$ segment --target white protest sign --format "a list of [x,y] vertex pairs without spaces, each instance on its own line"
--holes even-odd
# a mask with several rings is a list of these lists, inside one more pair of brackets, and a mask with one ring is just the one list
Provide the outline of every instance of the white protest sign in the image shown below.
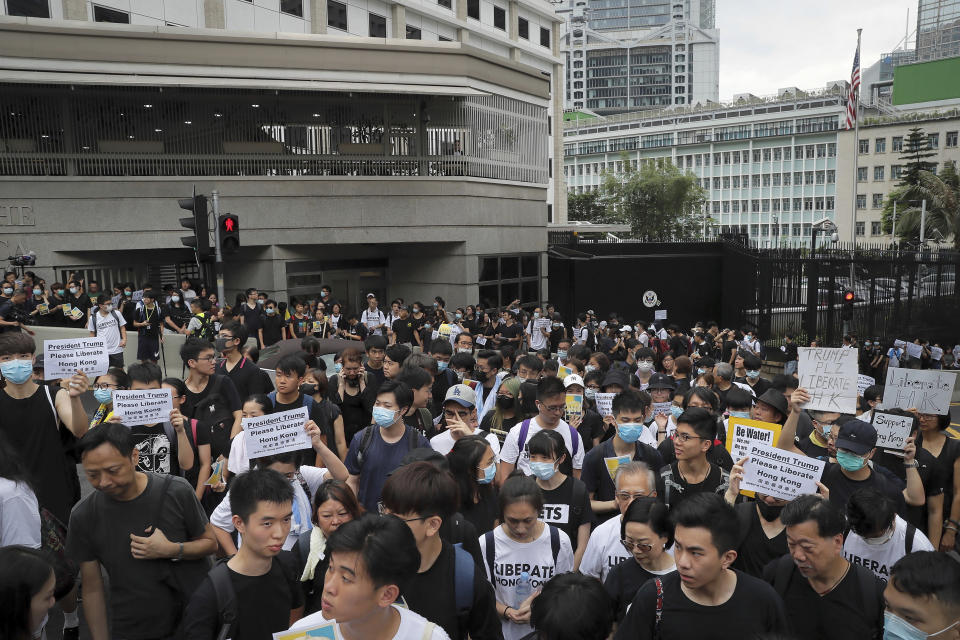
[[906,353],[909,357],[914,358],[920,359],[922,356],[922,345],[917,344],[913,343],[906,343],[905,348]]
[[311,441],[305,430],[304,425],[309,418],[307,407],[299,408],[253,418],[243,418],[242,423],[248,458],[252,460],[263,456],[312,448]]
[[805,388],[811,397],[805,409],[820,410],[852,414],[856,412],[857,406],[858,349],[830,348],[810,348],[800,347],[798,368],[799,376],[799,386]]
[[475,336],[475,343],[482,346],[487,344],[487,340],[485,336],[477,335],[479,336]]
[[148,389],[144,390],[117,390],[112,393],[113,413],[126,425],[149,425],[167,421],[173,408],[173,398],[171,389]]
[[818,489],[816,484],[820,479],[826,462],[759,444],[750,446],[749,459],[745,466],[743,479],[741,483],[741,490],[748,490],[788,500],[804,494],[816,494]]
[[937,361],[941,360],[943,353],[943,349],[939,347],[930,347],[931,357],[932,360]]
[[654,320],[666,320],[668,316],[668,313],[666,309],[659,309],[654,311]]
[[68,378],[74,375],[79,370],[84,372],[92,379],[96,376],[105,374],[109,367],[109,360],[103,338],[90,337],[84,338],[49,340],[44,340],[44,380],[51,380]]
[[897,339],[895,340],[894,341],[894,347],[903,349],[906,345],[906,342],[902,340],[898,339]]
[[653,403],[653,414],[656,415],[664,414],[665,415],[671,415],[672,402],[664,402],[660,403]]
[[934,370],[924,370],[896,368],[890,367],[887,371],[887,375],[883,399],[883,407],[909,409],[915,408],[921,413],[946,415],[949,411],[952,394],[957,374]]
[[597,411],[601,416],[605,416],[612,415],[612,403],[616,393],[596,393],[594,398],[596,403]]
[[889,414],[877,411],[873,417],[872,423],[877,433],[877,447],[888,449],[903,450],[905,446],[905,439],[910,436],[913,420],[913,416],[902,416]]
[[862,396],[867,388],[876,384],[875,378],[863,374],[859,374],[857,379],[858,395]]
[[730,417],[728,421],[726,447],[735,463],[749,454],[751,445],[760,445],[774,447],[777,439],[782,428],[779,424],[734,417]]

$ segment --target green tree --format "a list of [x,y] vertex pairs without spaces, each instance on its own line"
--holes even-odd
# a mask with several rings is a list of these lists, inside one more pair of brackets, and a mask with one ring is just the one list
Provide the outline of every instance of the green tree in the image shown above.
[[595,191],[588,191],[581,194],[568,192],[568,219],[572,221],[583,221],[595,223],[599,223],[610,222],[607,215],[607,210],[601,199],[599,192]]
[[886,233],[891,233],[893,221],[892,217],[893,203],[897,202],[896,236],[905,242],[919,242],[921,222],[921,201],[926,200],[925,238],[929,239],[936,231],[946,240],[951,240],[955,249],[960,251],[960,176],[957,172],[955,164],[947,163],[939,175],[926,171],[919,171],[917,184],[897,187],[888,195],[883,214],[883,226]]
[[638,169],[625,161],[626,172],[619,174],[606,174],[601,187],[602,199],[607,203],[613,217],[630,224],[632,237],[648,241],[665,241],[690,238],[700,235],[705,224],[704,211],[706,192],[699,185],[695,176],[690,173],[684,174],[669,161],[660,160],[645,163]]
[[933,171],[936,166],[936,162],[929,162],[924,159],[937,155],[930,148],[930,142],[926,133],[920,127],[910,128],[910,132],[904,141],[902,153],[899,159],[906,162],[899,186],[918,185],[920,181],[920,171]]

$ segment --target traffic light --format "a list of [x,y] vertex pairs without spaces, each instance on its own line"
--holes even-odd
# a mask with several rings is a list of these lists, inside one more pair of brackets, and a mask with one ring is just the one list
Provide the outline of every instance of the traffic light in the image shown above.
[[194,231],[192,236],[181,237],[182,244],[195,250],[199,261],[203,261],[210,257],[211,251],[209,236],[207,198],[202,195],[195,195],[191,198],[178,199],[178,203],[181,208],[192,212],[192,217],[179,218],[180,226]]
[[853,319],[853,305],[855,298],[855,292],[848,290],[843,293],[843,304],[841,316],[842,320],[848,321]]
[[218,227],[221,255],[233,254],[238,252],[240,246],[239,231],[239,219],[235,214],[223,214],[218,217]]

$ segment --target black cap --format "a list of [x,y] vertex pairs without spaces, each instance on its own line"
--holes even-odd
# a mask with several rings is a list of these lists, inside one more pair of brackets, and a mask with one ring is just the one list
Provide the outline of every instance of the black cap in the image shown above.
[[668,375],[661,373],[655,373],[649,378],[648,389],[665,389],[676,390],[676,382]]
[[786,417],[789,413],[786,399],[782,392],[776,390],[771,388],[762,394],[757,400],[757,402],[762,402],[772,407]]
[[610,385],[618,385],[625,389],[629,388],[629,381],[625,375],[618,371],[610,370],[604,378],[601,386],[606,387]]
[[863,455],[875,448],[877,440],[877,433],[874,427],[870,424],[861,420],[856,419],[852,419],[845,422],[839,429],[837,437],[836,445],[838,449],[845,449],[859,455]]

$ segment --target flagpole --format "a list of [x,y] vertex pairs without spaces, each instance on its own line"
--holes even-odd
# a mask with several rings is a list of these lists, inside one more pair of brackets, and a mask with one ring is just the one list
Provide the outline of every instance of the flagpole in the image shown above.
[[[853,193],[851,235],[852,240],[850,270],[850,286],[855,292],[855,268],[854,261],[856,242],[857,210],[858,171],[859,165],[859,123],[860,119],[859,108],[859,88],[854,93],[854,125],[854,142],[853,159],[854,163],[853,180]],[[858,27],[857,31],[858,35],[857,56],[860,62],[860,68],[862,71],[862,59],[860,55],[861,49],[861,37],[862,29]]]

